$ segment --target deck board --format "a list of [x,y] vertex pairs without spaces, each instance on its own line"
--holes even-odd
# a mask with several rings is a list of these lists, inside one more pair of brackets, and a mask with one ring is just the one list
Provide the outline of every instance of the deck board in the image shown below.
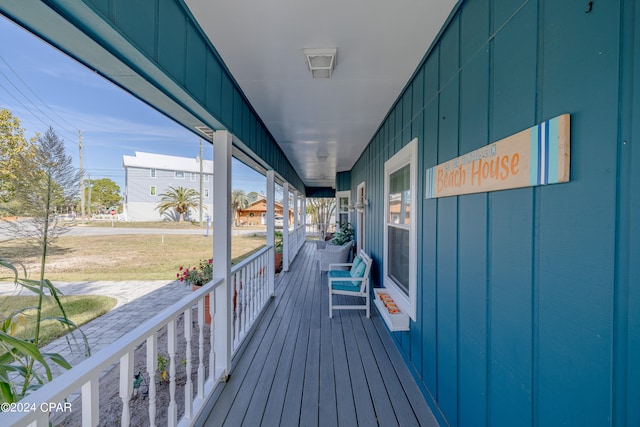
[[[214,394],[215,402],[203,426],[272,426],[276,425],[333,426],[411,425],[438,426],[433,416],[381,319],[373,308],[371,318],[367,319],[363,311],[345,310],[335,311],[332,320],[328,316],[328,297],[326,274],[320,274],[313,256],[315,249],[314,244],[306,244],[291,265],[290,271],[280,275],[276,283],[276,296],[266,310],[244,350],[234,358],[234,364],[229,381],[218,386]],[[340,303],[349,302],[349,297],[339,297]]]

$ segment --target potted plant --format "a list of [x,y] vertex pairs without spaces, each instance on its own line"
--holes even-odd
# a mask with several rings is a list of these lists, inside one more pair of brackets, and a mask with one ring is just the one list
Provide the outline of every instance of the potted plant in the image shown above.
[[274,264],[275,272],[278,273],[281,271],[283,252],[283,234],[279,231],[275,231],[274,248]]
[[343,223],[335,234],[331,242],[336,245],[340,246],[349,241],[353,240],[354,234],[354,230],[350,223]]
[[[204,285],[208,283],[212,280],[213,272],[212,259],[198,261],[198,265],[191,267],[186,267],[180,266],[176,277],[188,287],[190,285],[193,291],[199,290]],[[211,323],[209,294],[205,298],[205,321],[207,325]]]

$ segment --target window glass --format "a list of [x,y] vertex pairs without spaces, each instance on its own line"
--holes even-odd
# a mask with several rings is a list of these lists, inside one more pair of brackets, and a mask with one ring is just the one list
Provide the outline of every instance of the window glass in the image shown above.
[[155,196],[156,194],[156,188],[155,186],[151,186],[150,189],[150,194],[151,196]]
[[154,168],[152,169],[150,169],[150,176],[151,178],[155,178],[156,176],[156,169]]
[[409,295],[409,230],[388,225],[388,266],[389,270],[388,275],[399,288],[407,295]]
[[184,172],[182,171],[175,171],[175,178],[184,178]]
[[410,198],[411,194],[410,183],[410,165],[407,165],[392,174],[391,173],[389,179],[389,212],[388,221],[395,224],[410,224]]

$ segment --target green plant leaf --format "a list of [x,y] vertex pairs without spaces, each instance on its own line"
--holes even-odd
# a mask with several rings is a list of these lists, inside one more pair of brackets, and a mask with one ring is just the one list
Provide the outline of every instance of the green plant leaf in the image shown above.
[[66,369],[71,369],[71,366],[72,367],[64,357],[58,353],[43,353],[43,356],[48,358],[58,365]]
[[4,332],[0,331],[0,340],[8,344],[21,354],[36,360],[42,364],[46,371],[47,377],[50,381],[52,377],[51,372],[49,367],[36,345],[30,342],[16,338]]

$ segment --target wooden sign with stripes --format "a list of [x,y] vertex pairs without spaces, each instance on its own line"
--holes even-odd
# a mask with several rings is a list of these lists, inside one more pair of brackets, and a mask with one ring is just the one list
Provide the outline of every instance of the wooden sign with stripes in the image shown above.
[[458,195],[567,182],[569,181],[570,161],[570,114],[564,114],[491,144],[428,169],[426,173],[426,199]]

